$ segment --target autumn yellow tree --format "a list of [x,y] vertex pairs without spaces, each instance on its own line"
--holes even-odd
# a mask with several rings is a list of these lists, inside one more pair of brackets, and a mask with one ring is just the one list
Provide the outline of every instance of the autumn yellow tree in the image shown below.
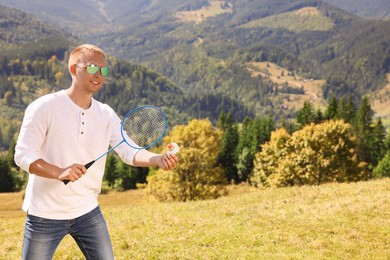
[[287,134],[280,130],[274,134],[270,142],[264,145],[262,151],[256,155],[254,174],[252,179],[255,184],[262,184],[268,186],[276,186],[309,185],[317,185],[329,182],[342,182],[362,180],[368,178],[368,174],[364,170],[365,163],[359,163],[357,159],[356,138],[352,133],[351,126],[341,120],[332,120],[319,124],[311,124],[306,126],[301,130],[294,133],[288,138]]
[[290,134],[283,128],[280,128],[271,133],[270,141],[262,145],[262,151],[256,154],[254,165],[254,173],[251,179],[251,182],[257,185],[270,186],[278,185],[276,186],[283,186],[284,182],[283,178],[284,179],[288,180],[288,176],[282,173],[278,173],[284,168],[280,164],[284,162],[285,158],[289,155],[290,151],[287,144],[291,138]]
[[164,146],[171,142],[175,142],[179,145],[181,149],[178,155],[180,159],[178,167],[171,171],[158,170],[152,175],[148,177],[147,192],[162,201],[188,201],[215,198],[225,193],[224,186],[226,183],[226,179],[221,168],[217,166],[217,159],[222,133],[219,129],[215,129],[208,119],[198,120],[193,119],[186,125],[175,126],[168,136],[164,138]]

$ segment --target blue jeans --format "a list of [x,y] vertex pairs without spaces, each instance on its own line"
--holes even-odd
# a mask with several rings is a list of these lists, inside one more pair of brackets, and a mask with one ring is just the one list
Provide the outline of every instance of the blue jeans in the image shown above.
[[54,220],[42,218],[30,215],[27,215],[23,244],[22,259],[42,260],[47,259],[52,259],[56,249],[63,238],[69,233],[74,238],[86,259],[114,259],[112,247],[106,223],[98,206],[95,209],[86,214],[74,219],[66,220]]

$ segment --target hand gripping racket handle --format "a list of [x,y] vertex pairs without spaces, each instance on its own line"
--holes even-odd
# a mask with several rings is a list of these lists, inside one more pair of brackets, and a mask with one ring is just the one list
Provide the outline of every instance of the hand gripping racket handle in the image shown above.
[[[96,160],[94,160],[84,165],[85,168],[87,169],[94,164]],[[62,182],[66,185],[71,181],[69,180],[65,180]]]

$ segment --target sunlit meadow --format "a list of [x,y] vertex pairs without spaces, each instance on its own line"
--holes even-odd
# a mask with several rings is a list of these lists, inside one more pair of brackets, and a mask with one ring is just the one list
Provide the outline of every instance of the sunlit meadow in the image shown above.
[[[372,181],[347,184],[330,184],[318,186],[311,186],[271,189],[257,189],[246,185],[230,186],[230,195],[215,200],[181,203],[165,203],[157,202],[146,195],[144,189],[125,192],[111,192],[100,196],[100,203],[110,231],[116,259],[390,259],[390,178]],[[22,193],[0,194],[0,224],[1,234],[0,259],[20,259],[25,215],[19,209],[22,202]],[[69,235],[61,243],[53,259],[84,259],[73,239]]]

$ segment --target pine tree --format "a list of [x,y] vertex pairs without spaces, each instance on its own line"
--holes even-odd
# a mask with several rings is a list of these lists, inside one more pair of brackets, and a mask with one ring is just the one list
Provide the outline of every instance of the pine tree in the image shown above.
[[344,96],[342,97],[341,97],[337,111],[337,118],[342,119],[346,122],[345,118],[348,116],[346,116],[347,108],[347,102]]
[[314,121],[315,116],[313,107],[311,103],[306,101],[304,104],[302,109],[298,111],[297,118],[297,123],[299,124],[300,128],[302,128],[306,125]]
[[353,122],[354,131],[357,137],[358,151],[358,156],[359,160],[371,164],[371,152],[369,143],[369,139],[371,135],[371,126],[374,112],[371,108],[370,102],[367,97],[363,97],[363,98],[358,110],[355,115]]
[[2,157],[0,157],[0,192],[9,192],[14,191],[15,187],[15,180],[14,176],[11,171],[11,168],[7,159],[8,158]]
[[258,138],[260,130],[260,122],[258,118],[253,119],[255,120],[246,120],[243,124],[240,133],[240,139],[238,147],[237,152],[238,157],[237,166],[239,181],[247,181],[252,172],[253,166],[253,161],[259,145]]
[[373,175],[374,178],[390,177],[390,151],[388,151],[385,156],[381,159],[377,166],[374,168]]
[[371,135],[369,139],[369,144],[371,152],[371,162],[374,167],[378,164],[381,159],[385,156],[386,152],[386,146],[385,142],[386,138],[386,130],[382,122],[381,118],[378,118],[376,125],[373,127]]
[[221,145],[217,160],[218,164],[224,169],[226,178],[229,182],[233,181],[238,182],[239,178],[238,177],[236,165],[237,158],[236,157],[236,151],[238,143],[238,133],[236,125],[235,125],[232,113],[229,113],[227,116],[222,112],[218,120],[218,126],[223,132]]
[[356,109],[354,104],[352,95],[349,95],[348,100],[343,96],[340,100],[339,104],[337,108],[337,117],[338,119],[342,119],[347,123],[351,123],[356,113]]
[[118,173],[117,166],[117,162],[116,155],[109,153],[107,159],[105,169],[104,179],[107,183],[109,187],[114,187],[115,182],[119,176]]
[[321,109],[318,108],[315,113],[314,122],[316,124],[320,123],[324,120],[324,116],[321,110]]
[[329,120],[332,119],[336,119],[338,114],[338,102],[335,96],[334,97],[333,95],[328,104],[328,106],[325,112],[325,119]]

